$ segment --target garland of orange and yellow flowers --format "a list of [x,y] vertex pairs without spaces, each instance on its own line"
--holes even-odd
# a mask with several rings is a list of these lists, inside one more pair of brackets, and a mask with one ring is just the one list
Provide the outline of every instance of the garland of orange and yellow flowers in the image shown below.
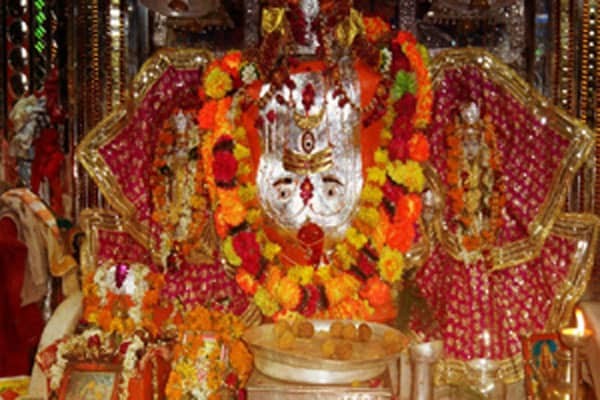
[[151,270],[148,266],[138,263],[125,264],[107,261],[83,278],[83,309],[82,320],[86,323],[97,327],[108,333],[116,333],[125,337],[134,334],[137,330],[144,329],[155,337],[159,334],[160,327],[155,318],[162,288],[164,284],[164,276]]
[[506,202],[505,176],[503,173],[501,153],[497,147],[497,140],[494,125],[490,115],[486,115],[482,118],[483,132],[483,144],[488,150],[488,157],[481,160],[485,169],[483,173],[491,174],[490,179],[482,178],[484,188],[465,188],[469,190],[485,190],[482,197],[483,201],[483,206],[489,210],[489,225],[480,231],[473,231],[472,227],[475,223],[472,216],[467,214],[467,207],[465,200],[467,196],[463,182],[471,177],[462,178],[464,174],[462,168],[464,161],[464,153],[463,144],[464,138],[461,134],[462,129],[457,117],[455,123],[446,127],[446,143],[448,147],[448,155],[446,163],[448,171],[446,177],[446,181],[449,186],[448,195],[451,210],[458,227],[457,233],[464,248],[469,252],[481,249],[485,258],[490,247],[495,245],[498,238],[498,234],[504,223],[502,215],[502,210]]
[[[320,267],[316,270],[311,266],[294,266],[284,271],[278,260],[279,246],[269,241],[262,228],[263,216],[256,194],[249,139],[242,124],[235,127],[230,121],[239,117],[239,107],[231,95],[240,79],[251,81],[258,78],[258,69],[251,64],[242,65],[240,53],[231,53],[211,64],[207,70],[201,95],[206,101],[198,116],[199,127],[210,131],[201,149],[207,176],[216,178],[208,182],[215,209],[216,230],[223,240],[222,250],[227,262],[237,268],[236,280],[242,289],[249,294],[265,316],[274,317],[288,311],[298,311],[308,316],[332,318],[350,318],[373,319],[377,311],[393,308],[393,292],[390,286],[401,281],[404,265],[404,254],[409,248],[415,236],[415,226],[421,211],[420,193],[424,185],[424,178],[420,163],[429,157],[428,141],[420,131],[429,123],[432,98],[430,79],[421,48],[409,33],[399,33],[392,45],[393,60],[388,60],[395,77],[387,112],[383,118],[384,127],[380,134],[380,146],[374,153],[375,165],[367,170],[366,182],[361,194],[357,213],[344,239],[338,244],[330,265]],[[326,309],[317,310],[317,303],[321,292],[317,285],[323,286],[328,305]],[[405,108],[415,110],[413,115],[399,115]],[[357,275],[368,278],[363,284]]]
[[176,313],[173,322],[177,330],[177,341],[173,349],[173,363],[165,391],[167,398],[174,400],[191,398],[206,400],[225,398],[220,396],[222,390],[237,392],[243,389],[252,369],[253,358],[241,338],[246,326],[233,314],[225,314],[199,306],[189,311]]
[[[201,248],[202,244],[201,235],[207,206],[203,196],[204,171],[202,163],[196,153],[198,149],[194,147],[199,140],[198,129],[193,123],[188,123],[186,135],[186,145],[192,149],[186,154],[185,171],[178,171],[173,168],[173,158],[179,156],[174,153],[183,149],[177,149],[177,132],[171,125],[171,119],[179,113],[188,114],[181,110],[175,110],[165,122],[163,127],[158,134],[150,180],[153,206],[152,218],[161,230],[158,239],[158,243],[153,247],[157,250],[163,265],[175,268],[178,257],[182,256],[187,259],[195,250]],[[182,204],[172,204],[169,198],[169,193],[167,189],[169,184],[178,185],[172,191],[182,190],[186,192],[184,197],[190,201]],[[173,241],[174,234],[180,224],[187,227],[185,240],[178,242]],[[178,182],[177,174],[184,173],[185,182]]]

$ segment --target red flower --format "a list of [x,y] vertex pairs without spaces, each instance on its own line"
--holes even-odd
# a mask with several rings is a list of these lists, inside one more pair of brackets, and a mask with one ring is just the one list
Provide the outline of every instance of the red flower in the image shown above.
[[303,315],[309,317],[313,315],[317,310],[318,305],[321,297],[319,289],[314,285],[307,285],[303,287],[303,299],[299,307],[299,312]]
[[410,71],[411,69],[410,61],[403,52],[402,47],[396,44],[392,44],[392,60],[391,71],[394,77],[398,71]]
[[234,389],[237,385],[238,381],[236,374],[232,372],[231,372],[226,376],[225,380],[225,384],[229,387]]
[[242,260],[242,267],[254,276],[257,276],[260,271],[260,259],[261,257],[259,244],[256,239],[256,235],[251,232],[242,232],[233,237],[233,246],[236,253]]
[[401,186],[397,185],[388,179],[384,185],[382,189],[384,194],[387,199],[395,203],[396,203],[399,198],[405,194],[404,190]]
[[100,339],[99,335],[94,335],[89,337],[87,343],[88,347],[99,347],[101,343],[100,344]]
[[120,346],[119,347],[119,352],[124,355],[129,347],[131,343],[132,342],[127,341],[126,342],[122,342]]
[[235,177],[237,171],[238,163],[236,159],[230,151],[217,151],[214,155],[213,163],[212,164],[215,179],[218,184],[228,184],[232,182]]
[[397,117],[410,117],[415,114],[417,103],[417,99],[413,94],[409,93],[405,93],[402,98],[394,103],[394,107]]
[[364,276],[368,278],[374,275],[377,271],[375,264],[363,253],[361,252],[358,258],[357,262],[357,266],[358,268]]
[[400,115],[396,117],[392,126],[392,135],[395,137],[402,137],[405,141],[409,139],[413,132],[413,127],[412,120],[411,116],[404,116]]
[[394,137],[388,146],[389,156],[391,160],[400,160],[404,162],[408,158],[409,154],[408,143],[403,138],[399,137]]

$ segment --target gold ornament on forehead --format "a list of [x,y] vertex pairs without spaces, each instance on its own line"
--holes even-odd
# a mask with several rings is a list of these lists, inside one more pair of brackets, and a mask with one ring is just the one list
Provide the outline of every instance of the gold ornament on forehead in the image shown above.
[[303,115],[295,110],[293,117],[295,122],[298,127],[304,131],[312,130],[319,126],[321,123],[325,114],[326,105],[316,114],[312,115]]

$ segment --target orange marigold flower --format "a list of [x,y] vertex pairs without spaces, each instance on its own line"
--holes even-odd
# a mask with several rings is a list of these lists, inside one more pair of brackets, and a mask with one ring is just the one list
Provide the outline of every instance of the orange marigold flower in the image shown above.
[[463,247],[468,251],[472,251],[480,248],[481,244],[481,240],[479,237],[473,236],[464,236],[462,240]]
[[211,100],[203,104],[203,107],[199,111],[197,115],[197,121],[200,128],[208,130],[213,130],[215,126],[215,118],[218,104],[217,101]]
[[393,42],[401,45],[405,43],[409,43],[416,44],[416,40],[415,36],[411,33],[407,31],[399,31],[396,37],[393,41]]
[[236,282],[244,292],[254,296],[258,288],[258,284],[252,275],[243,269],[239,268],[236,273]]
[[368,301],[371,305],[375,307],[384,305],[392,301],[391,289],[389,285],[384,282],[377,276],[372,276],[374,277],[369,278],[363,288],[359,292],[360,296]]
[[240,198],[237,190],[217,189],[217,196],[219,200],[219,207],[221,211],[219,215],[223,222],[232,227],[239,225],[244,221],[247,212]]
[[371,42],[376,42],[383,38],[383,36],[387,34],[391,31],[389,26],[382,18],[378,17],[363,17],[363,23],[365,27],[365,32],[367,39]]
[[421,196],[416,194],[411,193],[399,197],[396,203],[396,213],[394,217],[394,222],[406,221],[413,223],[417,222],[421,214],[422,210],[422,203]]
[[253,359],[252,355],[248,350],[245,344],[241,340],[237,340],[232,343],[231,348],[230,357],[230,361],[233,368],[237,373],[240,379],[240,384],[243,385],[248,378],[252,370],[253,366]]
[[289,278],[285,277],[280,280],[276,290],[277,294],[277,299],[283,308],[291,310],[295,309],[299,305],[302,298],[302,291],[299,285],[295,282]]
[[423,162],[428,160],[430,155],[430,150],[428,141],[426,137],[421,133],[414,133],[408,142],[408,149],[410,158],[416,161]]
[[414,223],[405,220],[397,222],[390,225],[388,229],[387,236],[387,244],[392,248],[404,253],[409,250],[413,242],[416,235]]
[[352,318],[357,319],[368,320],[372,312],[364,301],[360,299],[356,298],[350,298],[334,306],[330,307],[330,310],[326,318],[333,319],[343,319]]
[[221,60],[221,67],[232,76],[236,77],[239,75],[239,71],[242,58],[241,51],[231,51],[226,54]]
[[279,283],[283,276],[282,271],[277,267],[270,265],[267,269],[266,274],[266,278],[264,284],[266,290],[270,293],[274,293],[277,284]]
[[329,304],[333,306],[345,301],[358,291],[360,283],[357,279],[350,275],[345,273],[326,282],[325,283],[325,291]]

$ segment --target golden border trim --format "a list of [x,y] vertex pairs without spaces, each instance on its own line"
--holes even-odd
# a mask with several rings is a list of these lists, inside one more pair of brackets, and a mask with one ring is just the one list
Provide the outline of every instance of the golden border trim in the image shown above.
[[[506,268],[525,262],[535,257],[541,250],[544,241],[561,211],[569,185],[577,171],[592,151],[593,141],[593,132],[580,121],[567,115],[564,111],[553,105],[520,77],[517,73],[494,56],[482,49],[468,48],[448,50],[441,53],[433,59],[431,71],[434,90],[439,86],[447,71],[470,65],[478,67],[487,78],[504,88],[522,104],[530,104],[529,109],[535,115],[546,116],[550,128],[571,142],[566,153],[553,177],[550,191],[539,208],[538,214],[528,226],[529,237],[493,249],[491,256],[495,270]],[[457,240],[442,223],[443,219],[444,186],[431,164],[426,164],[425,174],[435,196],[435,205],[434,230],[439,241],[453,258],[467,262],[474,262],[479,256],[475,253],[470,253],[465,257]]]
[[120,186],[116,177],[100,153],[100,149],[119,135],[124,127],[128,124],[130,117],[140,105],[147,93],[160,79],[169,68],[173,67],[180,70],[202,69],[214,57],[210,51],[202,49],[162,49],[145,62],[133,80],[131,94],[125,96],[124,106],[113,111],[88,133],[76,149],[75,156],[76,160],[80,162],[99,188],[109,204],[126,219],[130,220],[132,227],[131,234],[139,243],[148,248],[150,236],[149,227],[137,219],[137,208],[125,195]]
[[[104,209],[86,209],[82,211],[80,224],[85,236],[84,240],[81,247],[81,269],[83,276],[95,270],[98,265],[98,260],[97,256],[99,248],[99,231],[110,231],[118,233],[128,233],[136,242],[136,229],[135,224],[119,215],[113,211]],[[143,247],[147,248],[148,244],[139,242]]]
[[[559,216],[550,234],[560,237],[570,238],[577,241],[577,249],[569,267],[566,280],[558,290],[547,322],[544,331],[555,331],[569,323],[570,317],[576,304],[585,290],[593,267],[594,257],[600,230],[600,218],[592,214],[580,214],[564,213]],[[468,370],[467,361],[452,359],[444,359],[439,362],[435,370],[435,385],[462,384],[466,381]],[[500,370],[499,374],[503,379],[505,383],[513,383],[524,379],[523,360],[522,354],[516,354],[515,356],[499,360]]]

